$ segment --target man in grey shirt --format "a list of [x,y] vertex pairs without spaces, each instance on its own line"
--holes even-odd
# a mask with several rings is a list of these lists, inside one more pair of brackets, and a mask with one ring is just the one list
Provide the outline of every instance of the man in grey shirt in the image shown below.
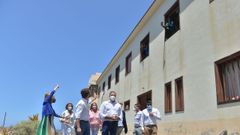
[[143,121],[143,114],[141,110],[140,109],[140,104],[136,103],[138,104],[135,104],[134,109],[135,113],[134,118],[134,128],[133,135],[142,135],[144,130]]

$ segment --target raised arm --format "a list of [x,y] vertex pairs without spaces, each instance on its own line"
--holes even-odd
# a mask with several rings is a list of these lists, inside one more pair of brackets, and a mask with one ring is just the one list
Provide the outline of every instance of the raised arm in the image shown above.
[[51,102],[51,98],[52,98],[56,91],[59,87],[58,83],[54,88],[54,89],[46,99],[45,101],[50,102]]
[[49,94],[51,95],[47,96],[48,97],[44,100],[47,102],[51,102],[51,100],[54,94],[55,94],[55,90],[54,90]]

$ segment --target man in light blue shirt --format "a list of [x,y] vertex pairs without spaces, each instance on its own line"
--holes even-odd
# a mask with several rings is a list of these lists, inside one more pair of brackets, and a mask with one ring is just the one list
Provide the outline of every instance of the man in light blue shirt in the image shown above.
[[134,128],[133,135],[142,135],[142,134],[144,130],[143,121],[143,114],[141,110],[140,109],[140,104],[136,103],[138,104],[135,104],[134,109],[135,113],[134,118]]
[[159,110],[157,108],[153,108],[152,106],[152,102],[149,100],[148,99],[147,108],[143,110],[143,114],[144,128],[144,134],[147,135],[157,135],[157,120],[160,120],[161,118]]
[[115,91],[111,91],[109,95],[109,100],[103,102],[100,107],[100,116],[103,121],[102,130],[102,135],[116,135],[117,130],[118,126],[118,121],[120,120],[121,112],[121,106],[116,100],[116,93]]

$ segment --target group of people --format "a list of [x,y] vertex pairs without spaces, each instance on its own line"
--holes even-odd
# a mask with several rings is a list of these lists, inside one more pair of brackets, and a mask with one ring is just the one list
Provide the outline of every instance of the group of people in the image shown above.
[[[62,135],[97,135],[101,131],[101,135],[120,135],[124,131],[125,135],[128,133],[128,129],[126,119],[126,114],[122,108],[122,104],[117,101],[116,98],[117,95],[115,91],[111,91],[109,94],[109,100],[104,101],[101,105],[99,110],[97,103],[90,100],[90,92],[88,88],[82,89],[81,92],[82,99],[78,102],[76,106],[76,110],[74,111],[74,107],[72,103],[67,103],[65,107],[66,110],[60,115],[56,114],[52,107],[52,103],[55,103],[56,99],[55,100],[54,94],[59,87],[58,84],[51,93],[46,93],[44,97],[43,107],[42,114],[42,119],[38,127],[37,131],[37,135],[56,135],[56,132],[54,124],[54,117],[58,117],[62,125]],[[157,109],[152,107],[151,101],[148,101],[146,109],[145,108],[142,112],[140,104],[135,104],[134,109],[135,113],[134,122],[134,130],[133,135],[140,135],[144,134],[149,135],[157,135],[157,119],[160,119],[160,113]]]

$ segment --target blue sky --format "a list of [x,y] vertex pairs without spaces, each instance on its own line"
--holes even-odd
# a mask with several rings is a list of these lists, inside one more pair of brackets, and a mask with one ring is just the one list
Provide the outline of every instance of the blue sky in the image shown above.
[[7,126],[16,124],[16,123],[26,119],[30,115],[38,113],[41,114],[42,101],[44,93],[52,89],[56,83],[59,83],[60,87],[56,94],[57,101],[54,105],[56,112],[61,113],[64,109],[65,103],[70,102],[76,104],[81,97],[79,92],[82,88],[87,86],[91,74],[98,72],[102,72],[111,59],[151,4],[153,0],[123,0],[119,1],[107,0],[102,1],[64,0],[0,0],[0,109],[0,122],[2,122],[4,112],[7,112]]

